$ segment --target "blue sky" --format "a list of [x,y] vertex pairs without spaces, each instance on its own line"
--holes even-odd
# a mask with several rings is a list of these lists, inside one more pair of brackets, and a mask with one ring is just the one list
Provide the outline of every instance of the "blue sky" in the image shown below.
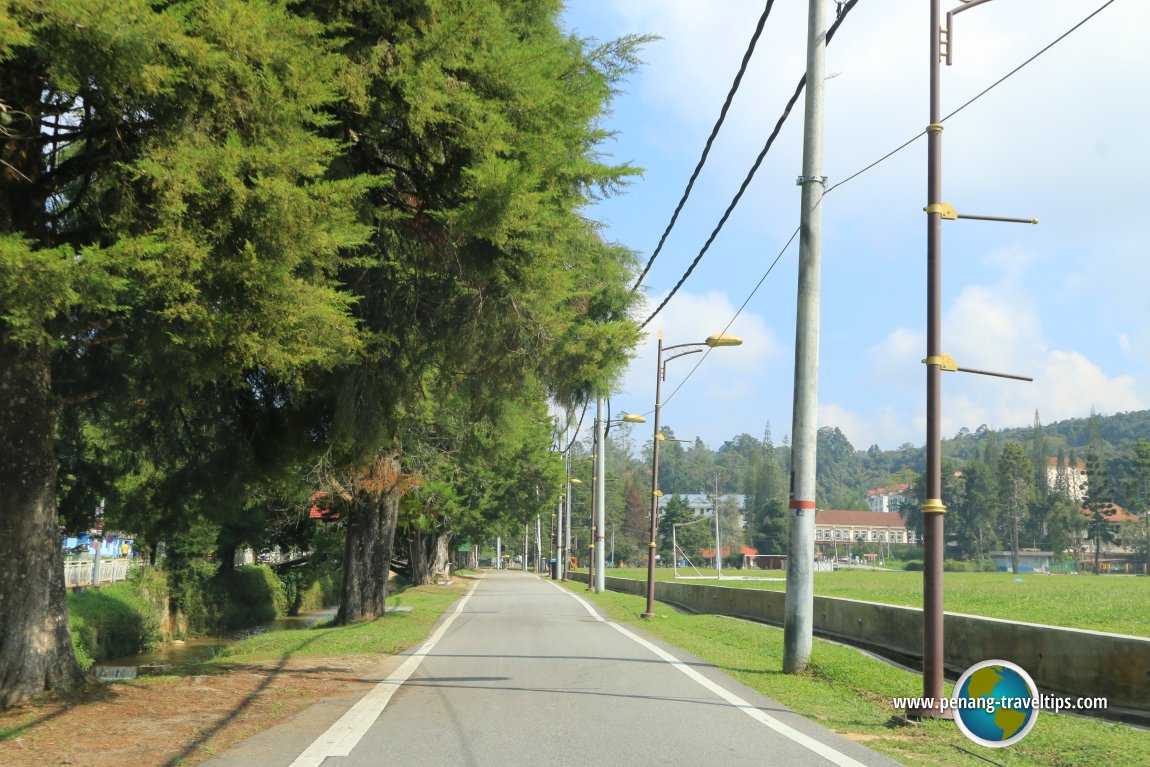
[[[1078,31],[944,124],[942,197],[963,213],[1039,218],[1039,226],[953,221],[943,223],[943,348],[963,366],[1034,376],[1033,384],[948,372],[943,378],[943,432],[1029,425],[1037,408],[1043,421],[1150,408],[1150,274],[1145,187],[1150,171],[1150,109],[1146,97],[1150,2],[1117,0]],[[819,425],[840,427],[857,448],[923,443],[925,434],[925,138],[835,191],[824,200]],[[674,209],[715,119],[764,4],[759,0],[570,0],[563,22],[578,36],[608,40],[631,32],[661,36],[644,49],[645,64],[626,84],[604,126],[618,133],[602,150],[646,170],[627,191],[588,210],[607,236],[648,258]],[[903,0],[861,0],[828,49],[824,172],[832,186],[919,133],[927,124],[928,3]],[[699,340],[725,327],[798,225],[802,114],[801,99],[736,212],[688,282],[646,329],[650,332],[612,398],[614,412],[649,413],[654,403],[655,335],[662,327],[668,345]],[[716,350],[689,376],[700,354],[671,362],[665,387],[662,420],[681,437],[700,437],[713,448],[742,431],[759,437],[769,420],[776,444],[791,430],[797,238],[729,329],[746,340],[742,347]],[[804,70],[807,1],[778,0],[721,134],[671,237],[644,283],[649,307],[655,307],[685,271],[731,199]],[[942,70],[942,112],[951,112],[1086,17],[1104,0],[998,0],[957,16],[953,65]]]

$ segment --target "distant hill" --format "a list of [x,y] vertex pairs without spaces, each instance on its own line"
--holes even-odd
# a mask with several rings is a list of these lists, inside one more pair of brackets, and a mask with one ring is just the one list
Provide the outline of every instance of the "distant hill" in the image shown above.
[[[1129,451],[1138,438],[1150,438],[1150,410],[1145,410],[1098,416],[1099,434],[1106,452],[1123,453]],[[973,431],[962,429],[953,439],[943,440],[943,452],[946,457],[961,460],[971,459],[977,455],[992,432],[1000,445],[1011,440],[1025,443],[1032,438],[1033,427],[1029,425],[990,431],[984,424]],[[1089,418],[1076,418],[1041,425],[1050,455],[1055,455],[1060,448],[1082,454],[1089,443]]]

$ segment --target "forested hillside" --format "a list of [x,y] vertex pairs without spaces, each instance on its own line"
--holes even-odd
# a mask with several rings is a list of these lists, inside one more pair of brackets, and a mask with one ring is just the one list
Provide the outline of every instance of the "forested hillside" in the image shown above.
[[[949,511],[947,528],[955,556],[978,557],[1017,538],[1020,545],[1068,550],[1086,536],[1094,542],[1118,532],[1102,511],[1093,524],[1068,497],[1071,478],[1066,469],[1048,476],[1047,459],[1053,458],[1065,467],[1082,463],[1091,481],[1086,506],[1115,503],[1143,517],[1143,522],[1120,531],[1137,551],[1147,548],[1146,512],[1150,502],[1150,418],[1150,410],[1044,424],[1037,419],[1029,426],[996,431],[983,426],[974,431],[964,430],[943,444],[944,467],[943,492]],[[785,437],[775,445],[770,423],[761,436],[738,434],[714,450],[700,440],[681,444],[667,427],[660,451],[660,488],[666,495],[699,493],[746,494],[745,527],[724,532],[724,541],[748,544],[763,553],[785,552],[790,450]],[[907,443],[894,450],[856,449],[836,426],[819,429],[817,483],[820,508],[867,510],[867,490],[910,486],[902,512],[914,526],[921,522],[916,499],[920,497],[925,450]],[[613,428],[608,439],[608,526],[615,530],[618,558],[629,559],[642,555],[650,504],[651,439],[637,447],[638,432],[627,426]],[[580,490],[575,496],[575,508],[589,515],[589,491]],[[668,513],[665,526],[685,520],[676,504]],[[576,460],[575,471],[589,483],[590,467]],[[589,454],[590,445],[578,445],[582,455]],[[575,527],[586,526],[577,512]]]

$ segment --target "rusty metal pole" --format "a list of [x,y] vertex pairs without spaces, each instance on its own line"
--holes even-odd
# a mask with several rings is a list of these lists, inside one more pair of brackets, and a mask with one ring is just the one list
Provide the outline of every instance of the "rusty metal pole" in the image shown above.
[[944,669],[943,588],[944,516],[946,509],[941,498],[941,305],[941,221],[942,185],[940,88],[942,19],[939,0],[931,0],[930,21],[930,65],[927,190],[927,284],[926,435],[925,498],[921,507],[923,513],[924,549],[923,615],[924,619],[923,667],[923,697],[935,699],[935,706],[907,711],[913,717],[951,717],[950,711],[939,708],[939,700],[943,697]]
[[642,618],[651,618],[655,615],[654,604],[655,564],[659,493],[658,480],[659,456],[659,443],[661,382],[663,375],[662,363],[663,341],[663,334],[661,329],[658,335],[657,360],[657,371],[653,425],[652,466],[652,487],[650,521],[650,539],[648,545],[647,606]]

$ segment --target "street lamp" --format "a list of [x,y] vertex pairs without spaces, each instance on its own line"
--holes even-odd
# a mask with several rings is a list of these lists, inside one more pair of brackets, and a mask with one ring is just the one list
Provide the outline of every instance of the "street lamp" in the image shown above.
[[593,497],[591,543],[591,569],[589,573],[588,588],[600,594],[605,590],[605,509],[606,503],[605,486],[605,438],[612,424],[621,423],[641,424],[647,422],[643,416],[635,414],[625,414],[619,419],[605,420],[601,418],[603,397],[597,399],[595,434],[595,462],[593,466]]
[[953,712],[937,705],[943,694],[944,672],[944,613],[943,609],[944,519],[946,507],[942,499],[941,476],[941,372],[963,372],[1022,380],[1032,380],[1025,376],[959,367],[955,359],[941,349],[942,307],[942,220],[970,219],[1014,223],[1038,224],[1036,219],[961,214],[942,199],[942,169],[941,64],[952,64],[953,17],[957,14],[986,3],[991,0],[967,0],[946,14],[946,25],[942,26],[941,0],[930,0],[930,16],[929,123],[926,129],[928,144],[927,193],[927,322],[926,393],[925,498],[922,504],[924,561],[923,594],[924,637],[923,644],[923,698],[936,701],[934,706],[908,709],[908,716],[915,718],[953,718]]
[[[665,366],[669,361],[682,356],[702,352],[704,347],[715,348],[742,345],[742,339],[734,335],[723,333],[711,335],[702,341],[663,347],[663,334],[661,330],[658,335],[657,358],[657,371],[653,425],[654,431],[652,451],[652,496],[651,503],[647,590],[647,605],[642,617],[647,618],[654,617],[654,599],[655,559],[658,516],[658,500],[662,493],[658,486],[658,463],[660,440],[659,424],[661,388],[661,383],[665,378]],[[663,360],[663,352],[680,350]]]
[[582,481],[575,477],[570,477],[570,460],[568,460],[568,477],[566,487],[565,500],[564,541],[563,551],[564,559],[561,570],[562,574],[562,581],[569,581],[569,565],[572,542],[571,520],[572,491],[571,486],[575,484],[582,484]]

